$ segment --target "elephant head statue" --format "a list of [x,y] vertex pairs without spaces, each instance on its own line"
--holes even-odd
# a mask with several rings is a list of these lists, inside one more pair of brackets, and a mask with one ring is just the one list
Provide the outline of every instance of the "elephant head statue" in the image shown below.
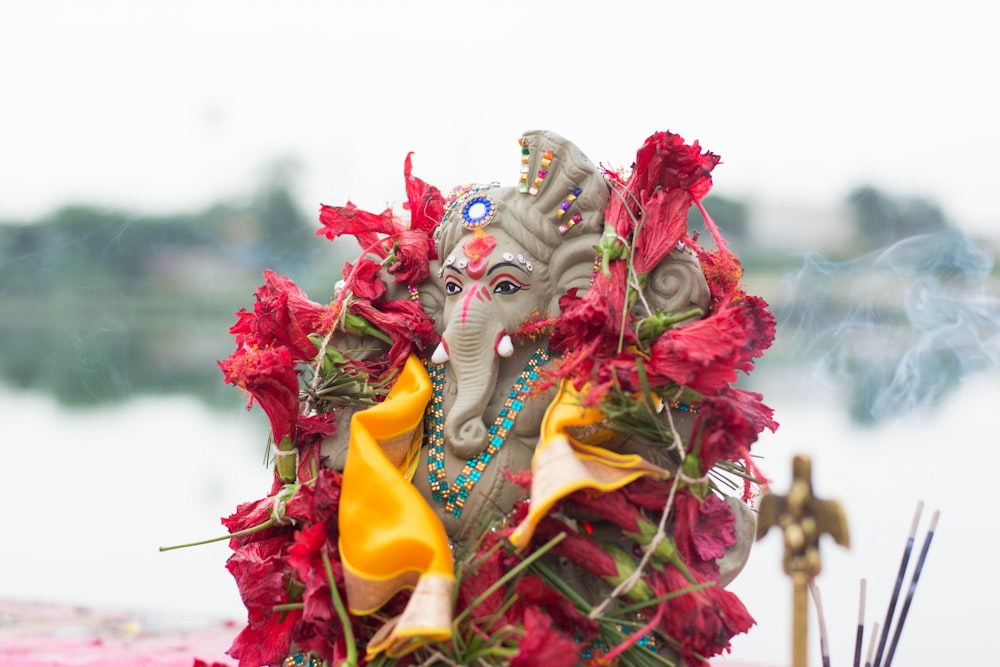
[[487,428],[483,420],[486,407],[496,392],[502,366],[512,366],[515,375],[525,363],[518,352],[518,333],[529,322],[558,314],[558,298],[571,289],[587,289],[594,266],[594,248],[603,232],[603,212],[608,200],[608,187],[594,165],[571,143],[550,132],[529,132],[521,140],[522,157],[519,184],[511,187],[472,186],[458,189],[450,201],[437,235],[438,269],[431,279],[443,302],[436,320],[442,339],[431,363],[447,363],[457,385],[457,397],[444,419],[445,442],[452,453],[465,458],[477,455],[486,447]]
[[[417,473],[415,483],[434,504],[452,537],[465,534],[483,511],[509,508],[520,492],[503,477],[503,470],[529,469],[547,399],[546,395],[517,396],[520,377],[532,366],[547,359],[548,334],[530,325],[558,316],[560,298],[572,290],[587,291],[593,277],[597,247],[604,232],[604,214],[611,192],[601,172],[575,145],[552,131],[526,132],[520,141],[520,167],[517,185],[505,187],[496,184],[462,186],[452,191],[435,238],[438,261],[432,263],[431,278],[418,288],[422,305],[434,318],[441,341],[428,363],[432,376],[440,378],[440,412],[437,425],[431,424],[430,447],[426,449],[427,475]],[[708,289],[694,254],[678,248],[648,277],[647,301],[675,312],[708,304]],[[468,510],[461,516],[447,500],[448,479],[464,482]],[[480,464],[473,483],[465,471],[473,461]]]
[[[530,469],[542,419],[554,392],[525,391],[524,376],[548,361],[548,329],[538,325],[558,316],[560,298],[575,289],[581,296],[590,286],[605,225],[603,216],[612,192],[600,170],[571,142],[551,131],[532,131],[521,136],[517,185],[504,187],[496,184],[458,186],[446,200],[443,217],[435,232],[436,260],[430,261],[430,277],[417,286],[420,304],[434,322],[442,341],[426,364],[435,383],[434,416],[426,424],[425,446],[413,482],[435,510],[454,541],[469,535],[486,512],[506,512],[519,497],[520,489],[509,483],[503,472]],[[663,311],[682,312],[708,306],[709,290],[695,254],[679,246],[646,276],[641,305]],[[348,442],[336,435],[323,441],[323,453],[331,467],[343,468]],[[388,281],[391,298],[407,297],[404,286]],[[339,433],[346,433],[351,411],[343,411]]]

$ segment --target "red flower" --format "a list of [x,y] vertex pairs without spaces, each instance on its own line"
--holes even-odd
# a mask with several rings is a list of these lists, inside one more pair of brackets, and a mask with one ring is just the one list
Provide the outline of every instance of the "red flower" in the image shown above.
[[[412,176],[412,152],[407,154],[404,164],[404,176],[408,201],[402,205],[404,209],[410,211],[411,216],[410,229],[422,231],[430,237],[434,230],[444,217],[444,198],[436,187],[430,185],[416,177]],[[434,252],[432,243],[430,252]],[[437,258],[434,254],[431,259]]]
[[[708,667],[708,658],[728,650],[732,636],[748,631],[754,621],[738,598],[732,593],[717,586],[711,586],[700,590],[688,591],[663,603],[666,609],[659,627],[678,643],[682,657],[688,665]],[[682,591],[690,587],[691,583],[675,567],[667,566],[662,573],[657,573],[658,587],[662,585],[666,592]]]
[[235,351],[227,360],[218,362],[227,382],[243,388],[259,403],[269,418],[274,443],[280,443],[287,437],[293,437],[299,403],[299,378],[289,349],[284,347],[274,348],[250,348],[244,347]]
[[641,514],[635,505],[629,502],[625,493],[622,489],[604,493],[588,489],[584,489],[573,493],[565,500],[581,511],[600,517],[617,525],[627,532],[634,533],[639,531],[638,521]]
[[706,195],[711,187],[711,172],[720,160],[719,156],[709,152],[702,152],[698,140],[687,145],[681,136],[670,132],[657,132],[647,139],[637,153],[636,162],[630,182],[632,188],[639,196],[641,201],[645,201],[655,193],[658,188],[667,190],[676,188],[687,191],[696,199],[700,199]]
[[348,310],[362,317],[392,339],[392,345],[389,351],[389,369],[401,368],[407,357],[415,350],[422,350],[438,342],[438,335],[435,331],[433,321],[423,310],[418,302],[408,299],[400,299],[374,302],[366,299],[357,299],[350,302]]
[[[652,200],[664,191],[681,201],[685,198],[671,193],[677,192],[684,193],[689,198],[685,213],[691,202],[702,199],[712,186],[710,173],[720,160],[718,156],[708,152],[702,153],[697,140],[688,146],[679,135],[668,132],[657,132],[648,138],[638,151],[632,173],[624,184],[624,190],[619,197],[613,194],[606,210],[605,218],[621,236],[630,237],[636,221],[641,219],[641,211],[649,206]],[[662,207],[663,203],[652,206]],[[622,186],[612,185],[617,189]]]
[[[577,388],[586,382],[601,382],[594,374],[603,369],[596,368],[599,361],[606,361],[618,355],[619,344],[628,345],[635,339],[627,320],[623,319],[625,299],[626,267],[624,262],[612,261],[609,267],[610,279],[599,272],[594,278],[590,288],[583,297],[578,297],[574,289],[559,299],[561,315],[556,321],[550,340],[550,347],[563,353],[563,360],[555,373],[556,377],[573,378]],[[600,394],[600,388],[594,386],[595,396]],[[634,369],[634,361],[630,359],[628,364]],[[620,334],[624,326],[626,330],[624,337]]]
[[335,412],[321,413],[298,417],[296,430],[300,442],[313,435],[326,436],[333,435],[337,429],[336,418],[337,416]]
[[[471,560],[473,567],[467,569],[463,572],[457,598],[457,608],[466,609],[469,605],[502,577],[506,570],[505,565],[506,554],[503,548],[493,548],[502,539],[495,533],[491,532],[486,534],[482,542],[477,549],[477,557]],[[470,611],[470,621],[478,624],[490,618],[500,610],[504,603],[507,593],[505,588],[498,588]],[[494,626],[499,627],[513,621],[506,613],[495,618],[492,624],[483,628],[488,633]]]
[[641,275],[649,272],[661,262],[675,247],[677,243],[687,232],[688,213],[693,200],[688,191],[672,189],[657,192],[644,206],[644,222],[635,239],[635,251],[633,259],[633,267],[636,273]]
[[715,559],[724,557],[726,548],[735,545],[735,518],[729,506],[712,493],[703,500],[699,500],[686,489],[677,491],[674,500],[674,509],[675,513],[673,535],[676,546],[683,561],[703,579],[718,580],[719,573]]
[[309,300],[306,294],[288,277],[267,270],[264,274],[265,283],[257,289],[253,313],[249,313],[244,309],[237,313],[238,322],[230,328],[230,333],[236,334],[236,347],[288,347],[296,361],[312,360],[316,355],[318,348],[307,338],[310,333],[326,334],[334,325],[332,309]]
[[321,206],[319,221],[323,227],[315,233],[324,236],[331,241],[345,234],[354,235],[365,252],[372,252],[383,258],[388,257],[388,250],[380,240],[379,234],[391,235],[401,232],[403,228],[390,209],[386,209],[380,214],[375,214],[359,209],[350,201],[342,207]]
[[530,607],[525,610],[523,621],[523,636],[519,643],[519,652],[510,662],[510,667],[574,667],[579,664],[581,651],[584,645],[554,629],[551,617],[542,610],[534,607]]
[[418,284],[427,279],[430,275],[428,258],[432,255],[433,242],[430,237],[421,231],[413,230],[405,230],[394,237],[395,243],[394,247],[395,261],[388,265],[388,272],[394,276],[394,282],[398,284]]
[[631,503],[645,510],[661,512],[664,508],[673,483],[672,479],[662,480],[647,476],[639,478],[622,488],[622,492]]
[[[221,521],[230,533],[235,533],[259,526],[271,518],[274,505],[273,495],[256,501],[240,504],[235,512]],[[268,550],[268,554],[277,554],[289,536],[290,526],[276,525],[266,529],[230,539],[230,548],[236,551],[247,544],[256,543],[255,549],[262,553]],[[275,478],[276,483],[272,493],[277,493],[284,486]]]
[[367,257],[361,257],[354,264],[346,263],[342,273],[345,279],[344,289],[349,291],[354,297],[363,299],[378,300],[386,291],[386,284],[380,277],[381,264]]
[[227,561],[226,566],[236,581],[244,604],[251,613],[270,614],[274,606],[287,602],[286,581],[287,573],[284,562],[279,558],[280,550],[275,548],[275,543],[270,541],[257,541],[238,548]]
[[293,629],[301,617],[302,612],[298,610],[283,612],[273,612],[263,615],[251,613],[248,625],[239,633],[226,653],[239,661],[239,667],[256,667],[279,664],[288,654],[292,639]]
[[581,534],[561,521],[547,514],[538,524],[534,533],[533,542],[539,545],[547,542],[561,533],[567,536],[551,549],[551,553],[565,558],[579,567],[595,575],[605,579],[613,579],[619,576],[618,567],[613,557],[594,540]]
[[515,589],[516,601],[514,608],[516,614],[523,617],[529,609],[536,608],[544,609],[554,621],[555,626],[565,631],[586,636],[596,636],[599,630],[597,622],[583,614],[572,604],[568,598],[555,590],[536,575],[532,575],[519,580]]
[[328,531],[336,531],[337,523],[336,517],[339,506],[342,477],[340,473],[334,470],[324,467],[319,469],[314,479],[309,483],[303,484],[287,502],[285,511],[285,515],[303,525],[326,524]]
[[[736,382],[738,369],[747,372],[753,369],[752,359],[760,354],[771,341],[766,335],[769,329],[766,323],[760,323],[756,320],[770,314],[760,307],[763,301],[734,298],[720,304],[710,316],[664,332],[651,344],[651,358],[647,369],[657,384],[682,384],[704,394],[712,394]],[[773,338],[773,319],[770,331]]]
[[[385,288],[375,284],[375,274],[382,265],[363,256],[372,253],[383,260],[389,259],[386,267],[396,283],[417,284],[429,277],[429,260],[437,258],[432,238],[433,232],[443,217],[444,199],[438,189],[413,176],[410,152],[404,162],[404,175],[408,200],[403,207],[411,213],[409,230],[388,208],[378,215],[359,209],[351,202],[342,207],[322,206],[319,219],[322,226],[317,232],[332,240],[346,234],[355,236],[362,248],[362,258],[359,262],[360,273],[355,274],[345,270],[346,286],[356,297],[378,299]],[[368,261],[376,266],[360,266]]]
[[735,461],[748,459],[751,445],[765,427],[774,430],[778,424],[769,418],[772,410],[759,401],[761,395],[735,388],[723,393],[706,399],[701,406],[701,410],[695,424],[692,440],[697,450],[702,470],[706,471],[722,460]]
[[[287,563],[294,571],[305,589],[302,595],[304,604],[302,619],[304,623],[323,624],[335,618],[329,585],[322,556],[325,552],[328,558],[332,550],[328,543],[329,537],[325,523],[321,522],[306,527],[295,533],[294,542],[288,549]],[[339,572],[342,581],[342,566],[337,558],[332,558],[331,563],[335,572]]]
[[274,606],[288,602],[287,583],[289,573],[285,564],[278,556],[273,543],[256,542],[240,547],[229,559],[226,566],[236,580],[244,604],[248,611],[248,624],[235,639],[227,654],[239,660],[240,667],[253,667],[277,663],[287,655],[291,641],[293,628],[301,617],[302,611],[274,612]]

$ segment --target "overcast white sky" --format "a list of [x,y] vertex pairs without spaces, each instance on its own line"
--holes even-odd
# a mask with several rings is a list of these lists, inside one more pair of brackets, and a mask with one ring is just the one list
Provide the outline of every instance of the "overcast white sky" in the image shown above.
[[716,174],[717,193],[766,201],[834,205],[854,185],[868,181],[899,195],[932,197],[963,227],[990,232],[1000,225],[997,156],[1000,152],[1000,45],[987,3],[899,1],[777,2],[460,2],[174,1],[164,2],[34,0],[0,7],[0,220],[33,218],[69,201],[86,201],[149,212],[186,210],[249,192],[268,163],[290,155],[301,161],[298,194],[306,207],[352,200],[369,209],[400,202],[402,158],[412,149],[418,174],[446,190],[459,182],[515,179],[518,137],[523,130],[547,127],[572,139],[596,161],[627,166],[643,139],[654,130],[671,129],[723,156]]

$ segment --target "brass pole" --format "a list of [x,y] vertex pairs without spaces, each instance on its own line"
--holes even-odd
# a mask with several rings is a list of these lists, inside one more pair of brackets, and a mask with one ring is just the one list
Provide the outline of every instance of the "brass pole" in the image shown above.
[[839,545],[849,546],[849,539],[846,519],[840,502],[816,498],[813,494],[811,476],[811,460],[806,456],[798,455],[793,460],[793,479],[787,497],[768,493],[762,497],[758,513],[757,540],[761,539],[774,525],[782,529],[784,540],[783,566],[793,585],[792,667],[808,667],[808,585],[820,571],[819,537],[825,533],[831,535]]

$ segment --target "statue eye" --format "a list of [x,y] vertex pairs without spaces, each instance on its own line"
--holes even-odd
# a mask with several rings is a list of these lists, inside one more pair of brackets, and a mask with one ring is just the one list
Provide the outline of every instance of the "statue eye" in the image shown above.
[[514,282],[509,280],[503,280],[495,285],[493,292],[500,295],[510,295],[515,293],[522,289],[522,287]]
[[445,289],[446,295],[451,296],[456,295],[462,292],[462,286],[457,282],[449,280],[445,284]]

